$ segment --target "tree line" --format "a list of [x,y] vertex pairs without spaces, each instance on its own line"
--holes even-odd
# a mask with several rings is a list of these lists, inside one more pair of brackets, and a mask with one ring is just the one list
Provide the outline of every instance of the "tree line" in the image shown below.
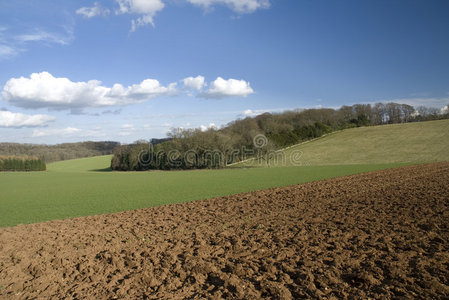
[[0,155],[9,156],[33,156],[41,158],[47,163],[52,162],[71,159],[112,154],[114,148],[120,145],[120,143],[108,141],[97,142],[87,141],[89,142],[67,143],[55,145],[19,144],[21,143],[0,143]]
[[46,165],[44,160],[40,158],[35,157],[5,156],[0,156],[0,171],[46,171]]
[[[206,131],[198,129],[172,129],[168,134],[167,139],[153,143],[145,141],[139,141],[133,144],[120,146],[115,149],[111,164],[112,170],[135,171],[157,169],[162,170],[183,169],[219,168],[252,157],[262,157],[271,151],[306,141],[334,131],[355,127],[436,120],[449,118],[449,111],[421,106],[417,108],[406,104],[390,103],[378,103],[374,105],[368,104],[358,104],[337,109],[326,108],[286,111],[282,113],[266,113],[253,117],[248,117],[236,120],[221,129],[211,128]],[[255,137],[261,137],[258,142]]]

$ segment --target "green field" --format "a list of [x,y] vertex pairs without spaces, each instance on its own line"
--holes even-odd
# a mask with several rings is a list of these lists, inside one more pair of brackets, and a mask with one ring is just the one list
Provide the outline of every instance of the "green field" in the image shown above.
[[108,172],[110,156],[90,158],[66,161],[49,164],[47,172],[14,172],[0,173],[0,227],[81,216],[100,214],[195,200],[279,186],[283,186],[396,166],[396,164],[300,167],[231,169],[215,170],[135,172]]
[[[326,136],[286,149],[285,156],[278,152],[276,160],[271,159],[271,166],[288,166],[295,165],[290,158],[296,154],[296,165],[326,165],[360,164],[399,163],[425,163],[443,161],[449,161],[449,120],[434,121],[355,128],[332,133]],[[258,161],[254,160],[239,165],[254,166],[267,166],[266,162],[262,160]]]
[[[128,172],[111,172],[109,168],[111,156],[105,156],[59,162],[48,164],[46,172],[0,172],[0,227],[81,216],[100,214],[208,198],[268,188],[295,184],[415,163],[442,161],[449,161],[449,120],[348,129],[286,150],[286,166],[274,168],[231,168],[219,170],[173,171]],[[288,160],[290,153],[299,149],[302,154],[298,159],[302,166],[296,167]]]

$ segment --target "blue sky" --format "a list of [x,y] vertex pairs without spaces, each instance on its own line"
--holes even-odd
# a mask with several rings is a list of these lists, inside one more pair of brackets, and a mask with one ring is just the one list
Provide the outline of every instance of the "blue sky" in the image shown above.
[[0,3],[0,142],[55,143],[88,140],[112,140],[126,142],[164,136],[171,127],[207,127],[211,124],[220,127],[235,119],[267,111],[276,112],[294,108],[335,107],[353,104],[391,101],[442,108],[449,103],[449,1],[395,0],[148,0],[59,1],[5,0]]

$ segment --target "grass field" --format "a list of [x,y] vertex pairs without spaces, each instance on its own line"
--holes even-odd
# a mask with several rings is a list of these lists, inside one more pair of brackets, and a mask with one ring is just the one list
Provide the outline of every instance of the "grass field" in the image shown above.
[[[355,128],[333,133],[326,136],[285,150],[285,163],[281,163],[282,157],[278,155],[277,163],[272,162],[271,166],[280,165],[294,165],[291,160],[293,151],[296,151],[296,157],[298,165],[329,165],[352,164],[405,163],[422,163],[444,161],[449,161],[449,120],[423,122]],[[266,166],[266,162],[252,160],[243,165],[254,165]]]
[[201,199],[279,186],[283,186],[397,166],[397,164],[382,164],[302,167],[228,169],[221,170],[130,172],[108,172],[110,156],[98,157],[66,161],[49,164],[47,172],[14,172],[0,173],[0,227],[31,223],[49,220],[107,213]]

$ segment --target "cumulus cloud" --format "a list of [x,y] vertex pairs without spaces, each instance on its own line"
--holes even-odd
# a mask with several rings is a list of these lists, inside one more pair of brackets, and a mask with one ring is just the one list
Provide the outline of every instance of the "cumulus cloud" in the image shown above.
[[210,88],[206,91],[198,95],[198,97],[205,98],[213,98],[236,97],[245,97],[255,92],[253,90],[250,86],[250,83],[244,80],[228,79],[226,80],[220,77],[219,77],[210,84]]
[[82,7],[77,10],[76,9],[76,14],[82,15],[87,18],[91,18],[97,16],[104,16],[109,14],[110,12],[110,10],[106,8],[104,8],[97,2],[95,2],[93,7]]
[[[76,82],[64,77],[55,77],[46,71],[40,73],[33,73],[28,77],[12,78],[8,80],[1,91],[2,99],[14,106],[31,109],[46,108],[52,110],[69,110],[73,113],[84,113],[83,109],[90,108],[121,106],[140,103],[156,97],[173,96],[183,92],[188,94],[193,90],[198,91],[197,97],[206,98],[245,97],[255,92],[247,81],[242,80],[218,78],[209,84],[209,89],[203,90],[206,85],[204,76],[188,77],[181,81],[189,90],[178,89],[176,82],[163,86],[157,79],[146,79],[139,83],[127,86],[117,83],[111,86],[105,86],[98,80]],[[118,114],[121,110],[106,110],[103,114]]]
[[18,107],[29,108],[46,108],[60,110],[68,109],[77,110],[89,107],[102,107],[133,104],[143,102],[151,98],[171,95],[176,93],[176,84],[172,83],[167,86],[162,86],[157,79],[145,79],[141,83],[132,85],[126,87],[120,84],[115,84],[111,87],[102,86],[100,81],[96,80],[92,80],[85,82],[74,82],[67,78],[59,78],[52,76],[49,72],[32,73],[29,78],[22,77],[18,78],[12,78],[7,81],[3,89],[2,94],[3,99]]
[[184,79],[183,80],[184,86],[188,87],[189,88],[197,90],[201,90],[204,87],[205,83],[205,79],[204,77],[199,75],[200,76],[194,77],[188,77]]
[[8,111],[0,110],[0,127],[9,127],[13,128],[30,127],[37,127],[46,125],[50,122],[56,120],[56,117],[52,116],[39,114],[33,115],[24,114],[20,113],[15,113]]
[[138,27],[150,24],[154,26],[154,21],[153,19],[157,12],[161,11],[165,6],[162,0],[116,0],[120,7],[116,10],[116,14],[136,14],[141,16],[136,19],[132,19],[132,26],[131,31],[135,31]]
[[270,7],[270,0],[186,0],[190,3],[201,7],[207,10],[211,8],[214,4],[225,5],[229,7],[229,8],[238,13],[251,13],[259,9],[265,9]]

